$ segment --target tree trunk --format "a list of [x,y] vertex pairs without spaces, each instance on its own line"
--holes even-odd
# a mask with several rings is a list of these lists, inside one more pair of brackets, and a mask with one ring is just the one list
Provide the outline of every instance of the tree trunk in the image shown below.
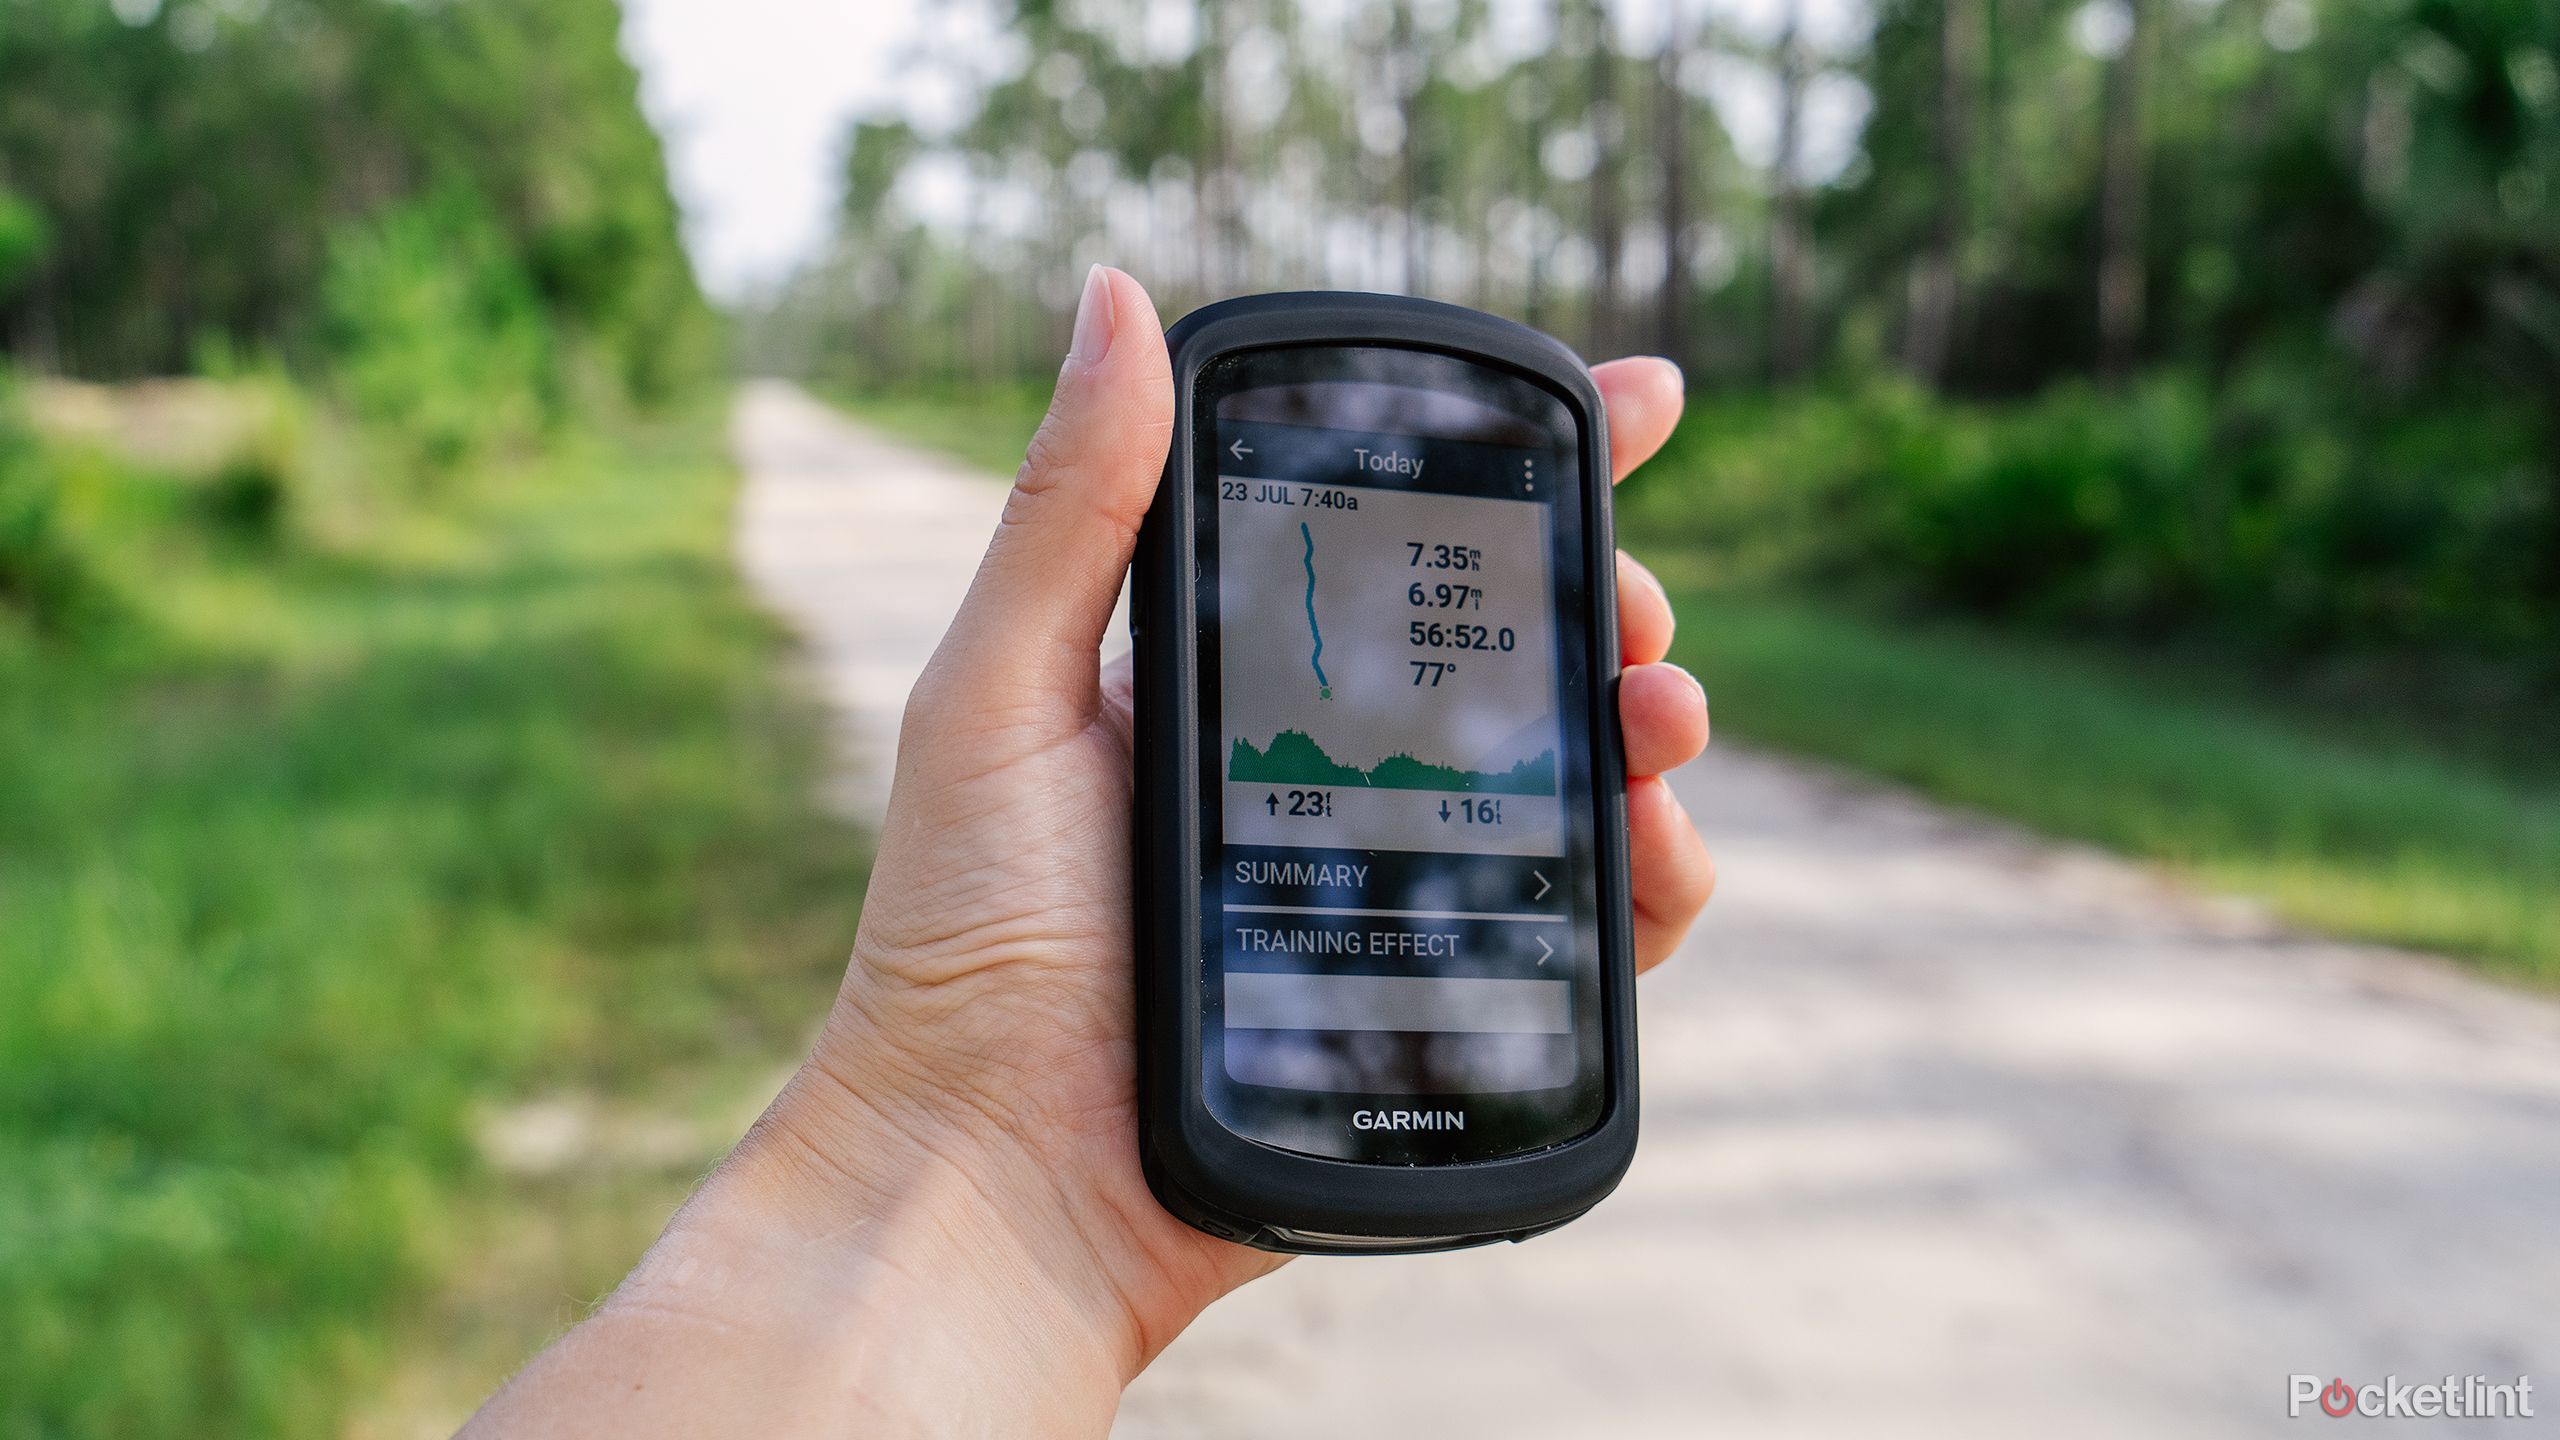
[[[2012,197],[2022,182],[2009,132],[2018,83],[2020,38],[2033,34],[2039,0],[1984,0],[1980,110],[1974,128],[1972,163],[1977,193],[1993,197]],[[1965,363],[1970,373],[2000,387],[2014,385],[2019,375],[2019,327],[2010,322],[2013,285],[2027,245],[2018,225],[1992,224],[1973,240],[1971,266],[1980,282],[1966,289]]]
[[1427,80],[1413,31],[1411,7],[1400,0],[1394,0],[1390,40],[1385,63],[1385,83],[1395,97],[1399,122],[1403,130],[1398,181],[1400,191],[1402,288],[1406,294],[1426,295],[1430,279],[1427,272],[1428,230],[1423,208],[1421,96]]
[[1810,245],[1801,177],[1801,127],[1806,74],[1800,28],[1802,0],[1787,0],[1776,50],[1779,91],[1778,136],[1773,168],[1768,259],[1768,372],[1773,383],[1784,383],[1802,375],[1808,359],[1807,334],[1812,276]]
[[1679,73],[1687,56],[1688,28],[1677,0],[1668,0],[1656,78],[1656,117],[1657,146],[1663,171],[1662,217],[1663,271],[1656,300],[1657,352],[1685,367],[1689,364],[1690,276],[1687,261],[1691,226],[1688,145],[1689,112]]
[[[1549,329],[1545,273],[1548,257],[1549,184],[1541,143],[1548,127],[1544,113],[1528,113],[1525,106],[1515,136],[1520,173],[1525,177],[1521,197],[1525,212],[1521,233],[1523,242],[1522,319],[1533,328]],[[1546,97],[1550,107],[1554,98],[1550,91]]]
[[2126,0],[2132,26],[2122,50],[2109,65],[2105,83],[2098,276],[2099,369],[2109,383],[2121,383],[2135,366],[2142,339],[2145,313],[2146,174],[2148,53],[2152,42],[2154,0]]
[[1970,118],[1981,44],[1981,0],[1942,0],[1940,15],[1939,94],[1935,130],[1937,194],[1931,244],[1913,271],[1905,343],[1905,365],[1934,384],[1943,385],[1951,373],[1963,307],[1963,269],[1970,216]]
[[1219,213],[1220,183],[1228,158],[1223,89],[1216,74],[1218,59],[1224,55],[1226,7],[1222,0],[1205,0],[1200,10],[1201,45],[1193,61],[1202,124],[1193,177],[1196,304],[1214,300],[1220,296],[1224,223]]
[[1596,0],[1589,8],[1589,106],[1585,116],[1594,140],[1594,163],[1590,178],[1590,237],[1595,255],[1590,301],[1588,348],[1596,355],[1614,355],[1618,342],[1618,280],[1624,225],[1618,189],[1622,122],[1617,95],[1617,60],[1605,6]]

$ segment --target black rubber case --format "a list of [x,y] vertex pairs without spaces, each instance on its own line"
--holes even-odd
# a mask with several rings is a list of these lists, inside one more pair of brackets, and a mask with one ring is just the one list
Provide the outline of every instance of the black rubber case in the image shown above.
[[[1609,1194],[1631,1164],[1639,1123],[1622,746],[1617,715],[1618,655],[1608,449],[1601,398],[1587,366],[1565,345],[1535,330],[1473,310],[1398,296],[1300,291],[1212,303],[1185,316],[1168,331],[1177,404],[1167,467],[1138,542],[1131,595],[1135,672],[1138,1136],[1145,1179],[1162,1206],[1195,1229],[1261,1249],[1285,1253],[1413,1253],[1525,1238],[1567,1223]],[[1605,1109],[1594,1128],[1548,1149],[1471,1164],[1371,1165],[1287,1152],[1237,1135],[1212,1116],[1199,1090],[1203,983],[1194,514],[1198,378],[1215,358],[1239,350],[1301,345],[1364,345],[1438,352],[1515,373],[1562,398],[1581,427],[1588,614],[1558,618],[1583,627],[1599,683],[1589,686],[1600,953]]]

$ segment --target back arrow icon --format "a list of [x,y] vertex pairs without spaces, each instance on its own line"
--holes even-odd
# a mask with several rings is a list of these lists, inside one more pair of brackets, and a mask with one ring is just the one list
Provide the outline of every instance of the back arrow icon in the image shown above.
[[1541,899],[1552,887],[1551,882],[1541,873],[1533,869],[1532,873],[1533,877],[1538,880],[1540,888],[1531,897],[1533,901]]
[[1243,445],[1240,439],[1230,446],[1230,454],[1240,461],[1245,457],[1255,452]]

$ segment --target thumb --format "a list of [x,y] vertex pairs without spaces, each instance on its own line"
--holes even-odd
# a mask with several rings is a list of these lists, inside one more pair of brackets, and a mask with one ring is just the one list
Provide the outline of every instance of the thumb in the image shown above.
[[983,700],[991,712],[1021,715],[1026,705],[1083,722],[1098,701],[1098,651],[1130,562],[1138,527],[1154,496],[1167,456],[1175,406],[1169,360],[1156,310],[1141,286],[1124,272],[1097,264],[1087,277],[1051,407],[1037,430],[971,588],[935,660],[962,705]]

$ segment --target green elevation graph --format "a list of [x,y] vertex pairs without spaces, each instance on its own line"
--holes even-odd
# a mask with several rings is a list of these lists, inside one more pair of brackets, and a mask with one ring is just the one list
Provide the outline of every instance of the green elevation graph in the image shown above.
[[1233,742],[1227,775],[1231,781],[1298,786],[1361,786],[1373,788],[1531,795],[1556,794],[1555,756],[1552,749],[1522,760],[1504,772],[1475,771],[1428,763],[1406,754],[1393,755],[1366,769],[1336,761],[1311,737],[1299,730],[1282,730],[1262,749],[1241,738]]

